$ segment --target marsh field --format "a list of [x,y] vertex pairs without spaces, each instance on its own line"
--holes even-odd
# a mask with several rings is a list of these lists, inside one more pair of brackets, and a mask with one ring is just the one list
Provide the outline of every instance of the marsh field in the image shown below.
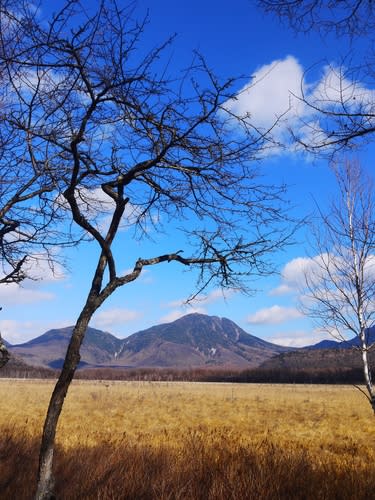
[[[352,386],[308,385],[226,384],[218,383],[74,381],[67,398],[58,430],[55,473],[57,498],[66,499],[335,499],[375,499],[375,419],[364,396]],[[34,491],[40,433],[53,382],[45,380],[19,380],[1,379],[0,384],[0,468],[0,499],[31,499]]]

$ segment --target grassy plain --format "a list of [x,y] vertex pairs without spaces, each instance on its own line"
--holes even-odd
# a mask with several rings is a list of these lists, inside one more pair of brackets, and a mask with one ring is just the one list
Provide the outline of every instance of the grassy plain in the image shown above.
[[[354,387],[346,386],[187,383],[181,382],[109,382],[75,381],[68,395],[59,426],[56,476],[59,498],[142,498],[241,499],[306,498],[375,499],[375,419],[365,398]],[[52,381],[0,380],[0,457],[3,463],[3,472],[0,477],[0,498],[31,498],[37,460],[38,442],[48,401],[53,385]]]

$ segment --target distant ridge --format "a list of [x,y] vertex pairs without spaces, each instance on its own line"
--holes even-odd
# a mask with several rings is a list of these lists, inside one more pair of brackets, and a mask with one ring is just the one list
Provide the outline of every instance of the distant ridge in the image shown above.
[[[53,368],[61,368],[63,363],[70,338],[73,330],[73,326],[69,326],[61,329],[53,329],[40,336],[25,343],[9,347],[10,352],[20,357],[28,364]],[[87,330],[81,353],[81,366],[91,365],[95,366],[110,363],[116,353],[120,348],[123,341],[114,336],[109,333],[89,327]]]
[[[336,342],[332,340],[325,340],[317,344],[300,349],[294,349],[269,343],[246,332],[230,319],[194,313],[185,316],[173,322],[157,325],[133,334],[124,339],[120,339],[109,333],[89,327],[82,347],[80,368],[167,368],[186,369],[202,367],[218,367],[244,370],[260,367],[267,369],[326,369],[347,368],[360,366],[359,354],[349,349],[357,344],[356,337],[347,342]],[[73,326],[50,330],[44,334],[23,344],[12,346],[7,343],[10,352],[20,360],[34,366],[57,369],[61,369]],[[375,341],[375,328],[370,328],[370,341]]]
[[[349,349],[356,346],[359,346],[359,340],[357,336],[356,336],[346,341],[324,340],[314,345],[307,346],[303,349]],[[375,326],[374,326],[367,329],[368,340],[367,341],[369,345],[375,343]]]
[[[355,337],[345,342],[339,342],[332,340],[324,340],[314,345],[309,346],[293,351],[282,353],[278,356],[268,360],[262,363],[261,368],[269,370],[291,370],[295,371],[306,370],[319,370],[342,371],[355,369],[362,370],[362,362],[360,352],[353,348],[359,345],[359,339]],[[375,327],[371,327],[368,331],[368,342],[370,345],[375,342]],[[370,352],[370,363],[374,367],[375,359],[375,347]]]
[[[119,339],[112,334],[88,327],[81,353],[81,367],[161,367],[186,368],[216,366],[224,366],[236,368],[253,368],[275,355],[290,349],[267,342],[247,333],[229,319],[194,313],[185,316],[173,322],[159,325],[138,332],[124,339]],[[60,329],[53,329],[38,337],[23,344],[10,347],[10,351],[32,365],[54,368],[61,368],[73,327],[71,326]]]

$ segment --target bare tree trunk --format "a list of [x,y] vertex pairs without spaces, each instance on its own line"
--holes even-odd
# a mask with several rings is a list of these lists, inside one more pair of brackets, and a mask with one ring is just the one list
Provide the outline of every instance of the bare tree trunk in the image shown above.
[[371,371],[369,365],[367,344],[365,338],[363,338],[361,350],[362,354],[363,371],[367,390],[368,394],[368,398],[373,410],[375,416],[375,392],[371,377]]
[[96,309],[95,301],[88,300],[78,319],[73,331],[71,339],[68,348],[63,367],[50,400],[43,430],[39,460],[38,481],[35,499],[40,500],[48,500],[55,498],[54,493],[53,461],[55,442],[56,429],[66,395],[75,372],[80,360],[80,347],[84,338],[87,327],[92,316]]
[[1,368],[6,365],[10,358],[10,355],[8,350],[5,345],[5,344],[2,339],[1,334],[0,335],[0,368]]

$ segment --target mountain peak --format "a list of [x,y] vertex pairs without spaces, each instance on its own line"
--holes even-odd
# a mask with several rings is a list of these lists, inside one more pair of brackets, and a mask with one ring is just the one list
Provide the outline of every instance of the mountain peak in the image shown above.
[[[197,313],[190,313],[172,322],[154,326],[123,339],[119,339],[111,334],[92,328],[88,328],[81,352],[82,366],[101,367],[166,367],[183,368],[209,366],[254,367],[270,357],[286,350],[285,348],[268,343],[247,333],[229,319]],[[41,336],[23,344],[11,347],[13,353],[21,357],[30,364],[61,368],[73,327],[64,328],[50,330]]]

